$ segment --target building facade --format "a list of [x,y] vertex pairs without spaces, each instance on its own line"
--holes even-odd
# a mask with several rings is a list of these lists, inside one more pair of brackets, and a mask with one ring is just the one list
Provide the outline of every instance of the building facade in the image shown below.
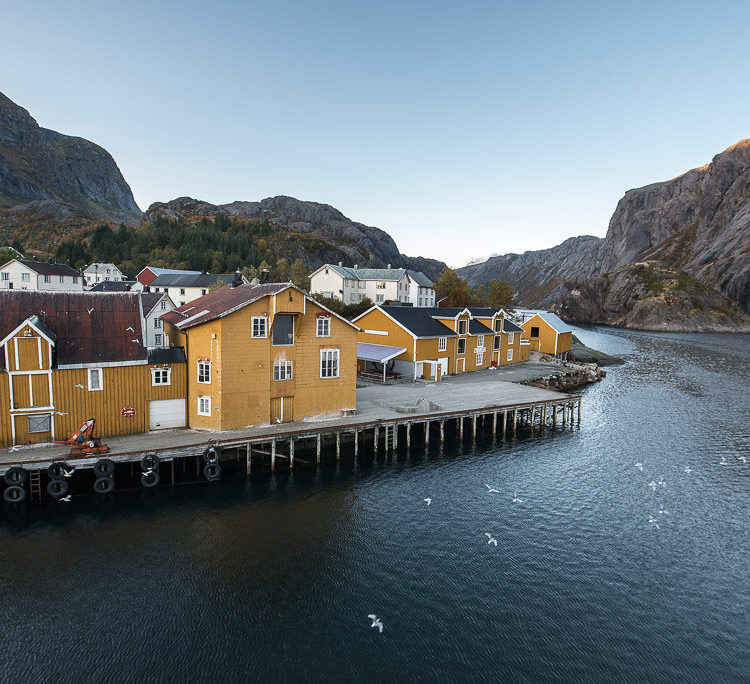
[[72,292],[83,291],[83,278],[79,272],[65,264],[22,259],[13,259],[0,267],[0,290],[19,290]]
[[528,341],[532,350],[554,356],[564,356],[571,350],[573,329],[553,313],[540,312],[533,315],[521,324],[525,337]]
[[120,270],[112,263],[92,263],[83,270],[83,274],[86,280],[86,285],[89,287],[98,283],[105,282],[118,282],[127,280]]
[[212,288],[232,283],[238,277],[243,284],[248,284],[248,280],[239,273],[231,274],[220,274],[180,272],[176,273],[164,273],[151,280],[148,286],[151,292],[167,293],[176,306],[181,306],[191,302],[209,293]]

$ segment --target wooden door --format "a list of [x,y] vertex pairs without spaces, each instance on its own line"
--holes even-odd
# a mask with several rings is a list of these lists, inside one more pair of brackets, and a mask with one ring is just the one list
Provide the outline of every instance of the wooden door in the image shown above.
[[290,422],[294,420],[294,398],[289,396],[284,397],[276,397],[271,399],[270,408],[270,420],[271,424],[278,423]]

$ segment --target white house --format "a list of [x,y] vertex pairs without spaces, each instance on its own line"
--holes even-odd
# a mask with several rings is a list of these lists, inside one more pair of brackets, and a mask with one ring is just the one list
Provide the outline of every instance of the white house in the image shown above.
[[435,305],[435,295],[431,282],[423,273],[401,268],[394,269],[389,266],[383,269],[358,268],[355,264],[354,268],[344,267],[340,261],[338,265],[324,264],[310,275],[311,292],[341,300],[348,304],[355,303],[367,298],[377,304],[388,301],[406,303],[416,306],[426,307]]
[[112,263],[92,263],[83,270],[83,275],[85,276],[87,285],[90,286],[100,282],[111,281],[125,281],[126,279],[120,270]]
[[145,292],[141,292],[140,297],[143,316],[146,348],[161,347],[170,347],[168,336],[164,331],[161,316],[166,313],[176,308],[173,302],[167,293]]
[[53,291],[83,291],[83,279],[80,273],[68,265],[50,262],[39,262],[34,260],[14,259],[0,267],[0,289],[34,290]]
[[151,292],[159,292],[168,294],[175,306],[181,306],[194,300],[208,293],[210,288],[223,284],[231,284],[238,275],[243,284],[249,284],[248,280],[238,272],[234,274],[214,274],[197,272],[197,273],[185,272],[181,273],[166,273],[158,276],[150,282],[148,286]]

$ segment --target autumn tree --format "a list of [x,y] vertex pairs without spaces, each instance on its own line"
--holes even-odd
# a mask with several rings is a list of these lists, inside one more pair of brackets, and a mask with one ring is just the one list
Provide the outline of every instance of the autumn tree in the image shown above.
[[434,288],[438,299],[447,298],[447,306],[454,307],[471,306],[474,299],[473,293],[467,281],[459,276],[454,269],[446,267],[441,274],[439,279]]
[[309,291],[310,287],[310,283],[308,275],[309,269],[301,259],[297,259],[292,265],[290,271],[290,278],[293,283],[302,290]]
[[496,279],[489,282],[487,294],[487,305],[496,309],[502,308],[507,311],[512,311],[512,302],[514,294],[514,290],[507,282],[500,279]]

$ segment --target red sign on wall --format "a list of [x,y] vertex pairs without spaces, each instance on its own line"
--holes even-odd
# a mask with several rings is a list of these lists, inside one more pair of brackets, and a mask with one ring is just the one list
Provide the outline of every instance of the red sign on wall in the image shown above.
[[122,416],[126,418],[132,418],[135,414],[135,410],[134,408],[130,406],[125,406],[127,407],[122,408],[121,413]]

